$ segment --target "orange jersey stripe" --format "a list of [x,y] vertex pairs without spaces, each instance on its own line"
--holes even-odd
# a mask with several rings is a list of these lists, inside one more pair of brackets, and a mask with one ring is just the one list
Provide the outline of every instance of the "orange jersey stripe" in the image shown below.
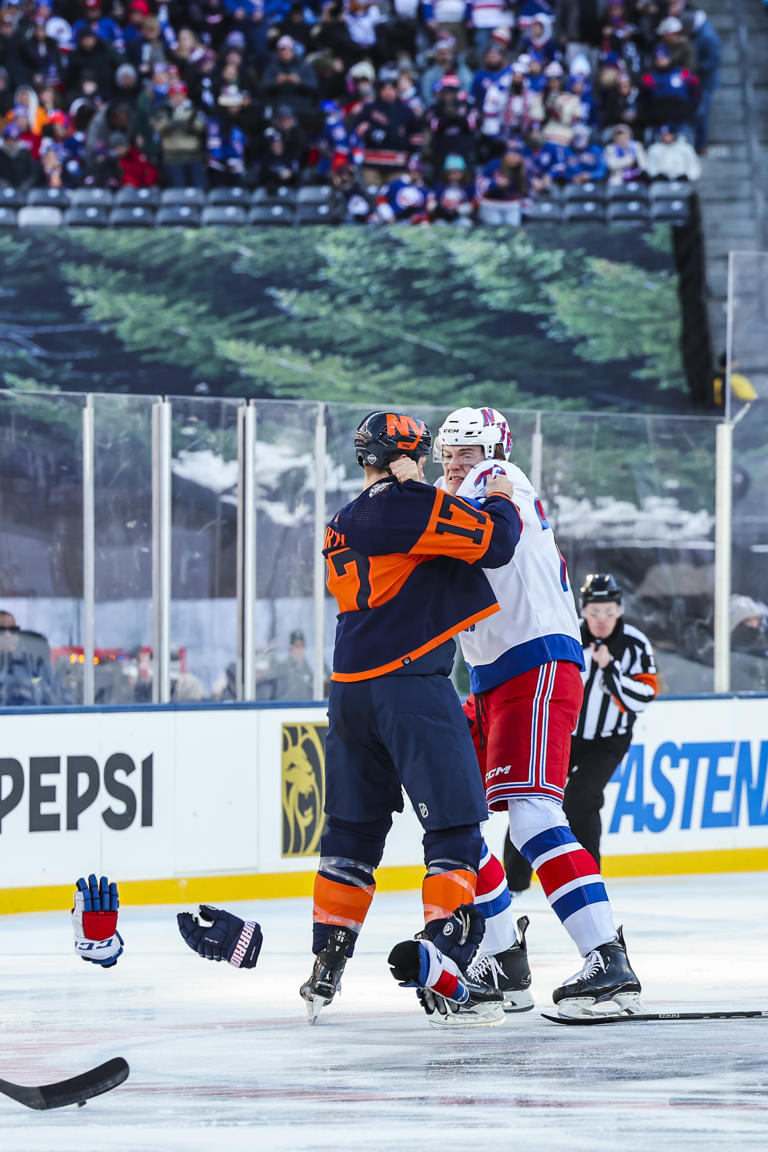
[[334,671],[331,676],[331,680],[341,682],[355,682],[383,675],[402,667],[437,647],[453,636],[481,620],[486,618],[500,610],[499,604],[495,603],[489,607],[465,619],[418,648],[411,651],[404,656],[379,667],[359,673],[338,673]]
[[450,916],[454,910],[462,904],[473,903],[477,881],[476,873],[458,869],[425,877],[422,886],[422,898],[426,923],[439,918]]
[[315,879],[314,894],[313,921],[321,923],[341,925],[356,929],[362,925],[373,897],[375,885],[363,887],[343,884],[318,874]]
[[426,529],[411,551],[423,555],[448,555],[472,563],[480,559],[486,552],[493,529],[493,522],[488,514],[476,508],[459,498],[451,496],[442,489],[436,489],[433,509]]
[[655,695],[658,695],[658,680],[656,674],[638,674],[632,678],[638,681],[647,684],[653,687]]

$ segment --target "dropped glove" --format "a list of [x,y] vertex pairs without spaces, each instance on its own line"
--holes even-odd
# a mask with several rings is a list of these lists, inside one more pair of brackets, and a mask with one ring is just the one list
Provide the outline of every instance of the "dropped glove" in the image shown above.
[[485,929],[485,918],[480,908],[473,904],[465,904],[458,907],[450,916],[430,921],[416,938],[431,940],[443,954],[451,958],[461,971],[465,973],[481,942]]
[[[226,960],[235,967],[252,968],[256,965],[263,939],[259,924],[254,921],[245,921],[224,910],[201,904],[199,909],[200,919],[187,912],[177,914],[177,923],[182,937],[191,949],[203,958],[218,961]],[[205,920],[211,923],[200,923]]]
[[119,903],[117,884],[109,881],[105,875],[98,882],[95,874],[90,874],[87,881],[82,877],[77,880],[73,908],[71,914],[74,936],[75,951],[84,960],[105,967],[114,966],[123,951],[124,942],[117,930],[117,923]]

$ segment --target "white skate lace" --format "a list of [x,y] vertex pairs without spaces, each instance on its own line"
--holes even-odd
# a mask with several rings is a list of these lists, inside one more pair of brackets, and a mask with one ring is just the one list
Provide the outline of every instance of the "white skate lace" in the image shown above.
[[489,953],[475,961],[467,970],[467,975],[471,981],[479,982],[487,981],[487,977],[491,977],[495,987],[498,987],[498,977],[504,975],[503,969],[497,961],[494,955]]
[[601,970],[605,973],[606,967],[603,958],[599,951],[595,950],[587,955],[582,969],[567,980],[566,983],[569,984],[576,982],[582,979],[587,979],[591,977]]

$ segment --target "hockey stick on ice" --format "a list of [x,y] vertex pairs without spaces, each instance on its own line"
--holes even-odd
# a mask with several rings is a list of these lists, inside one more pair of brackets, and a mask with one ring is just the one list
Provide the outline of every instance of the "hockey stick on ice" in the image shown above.
[[123,1057],[116,1057],[79,1075],[55,1083],[38,1086],[22,1086],[0,1079],[0,1092],[28,1107],[37,1110],[51,1109],[76,1104],[81,1107],[89,1099],[109,1091],[125,1081],[129,1074],[129,1065]]
[[560,1024],[581,1026],[630,1022],[672,1022],[700,1020],[758,1018],[768,1017],[768,1011],[758,1010],[715,1011],[667,1012],[614,1015],[575,1017],[565,1017],[541,1014],[544,1019]]

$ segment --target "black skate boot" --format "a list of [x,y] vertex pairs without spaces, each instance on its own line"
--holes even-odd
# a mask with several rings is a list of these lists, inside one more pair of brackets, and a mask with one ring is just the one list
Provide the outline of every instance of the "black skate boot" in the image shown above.
[[615,940],[600,945],[588,954],[581,970],[553,992],[553,1000],[558,1006],[559,1015],[566,1017],[611,1015],[632,1015],[646,1011],[640,1000],[641,985],[629,963],[622,929],[620,926]]
[[424,1009],[432,1026],[462,1028],[474,1026],[492,1026],[503,1022],[504,1017],[502,993],[491,985],[473,981],[463,973],[459,973],[455,999],[441,994],[424,984],[430,969],[430,953],[431,943],[424,943],[419,939],[402,942],[393,948],[388,959],[393,977],[404,987],[415,987],[419,1001]]
[[531,975],[527,955],[525,935],[529,922],[528,916],[521,916],[517,922],[519,938],[510,948],[498,953],[481,955],[467,968],[467,974],[470,980],[491,985],[503,993],[503,1007],[505,1012],[519,1012],[531,1010],[534,1006],[534,1000],[530,991]]
[[315,1023],[321,1009],[329,1004],[340,989],[341,976],[355,943],[356,934],[346,927],[335,927],[330,930],[326,947],[316,957],[310,978],[301,986],[300,993],[307,1003],[307,1011],[310,1024]]

